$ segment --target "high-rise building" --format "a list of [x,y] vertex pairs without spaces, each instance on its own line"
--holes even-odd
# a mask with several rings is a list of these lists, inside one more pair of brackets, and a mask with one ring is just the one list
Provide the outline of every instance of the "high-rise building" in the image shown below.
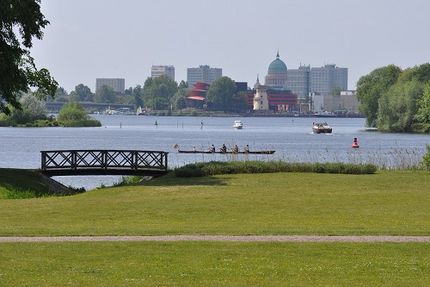
[[222,77],[222,69],[220,68],[210,68],[210,66],[206,65],[201,65],[197,68],[188,68],[187,71],[187,78],[188,86],[190,87],[194,86],[195,83],[200,82],[205,83],[210,85],[211,84],[216,80]]
[[300,65],[298,69],[289,69],[287,73],[288,75],[286,83],[288,89],[290,90],[300,98],[298,99],[303,99],[309,95],[310,89],[310,70],[311,70],[310,66],[304,66]]
[[323,67],[312,67],[310,71],[310,92],[314,92],[323,95],[332,95],[336,91],[347,90],[348,72],[348,68],[340,68],[333,64],[331,65],[326,65]]
[[123,78],[97,78],[96,81],[96,93],[102,86],[106,86],[110,87],[117,93],[124,93],[125,87],[125,79]]
[[173,80],[174,82],[175,78],[175,70],[174,66],[170,65],[153,65],[151,68],[151,77],[154,78],[156,77],[165,76]]

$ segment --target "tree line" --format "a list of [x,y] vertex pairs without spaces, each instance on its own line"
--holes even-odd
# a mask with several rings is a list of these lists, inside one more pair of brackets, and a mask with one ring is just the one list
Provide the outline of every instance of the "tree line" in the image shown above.
[[357,95],[360,102],[360,110],[366,117],[366,124],[370,127],[375,127],[382,131],[397,132],[430,132],[430,64],[426,63],[415,67],[409,68],[402,70],[399,66],[391,65],[375,69],[370,73],[360,78],[357,84]]
[[[100,103],[106,103],[129,104],[138,107],[145,107],[152,110],[180,110],[187,107],[187,94],[193,88],[189,88],[186,82],[182,81],[179,84],[168,77],[163,76],[154,78],[147,78],[143,86],[139,85],[126,89],[123,94],[114,92],[112,88],[107,86],[103,86],[94,94],[89,87],[82,84],[77,85],[74,90],[69,93],[63,88],[59,87],[53,97],[48,99],[52,101],[63,102],[77,102],[86,101]],[[246,98],[243,94],[237,92],[235,82],[228,77],[222,77],[214,82],[208,89],[204,106],[209,110],[213,110],[231,112],[239,112],[248,110]]]

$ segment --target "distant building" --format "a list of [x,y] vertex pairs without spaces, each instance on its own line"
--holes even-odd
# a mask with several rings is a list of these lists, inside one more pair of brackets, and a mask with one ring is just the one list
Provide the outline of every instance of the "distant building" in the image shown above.
[[222,69],[218,68],[210,68],[210,66],[206,65],[202,65],[197,68],[188,68],[187,71],[187,82],[189,87],[191,87],[198,82],[205,83],[210,85],[211,84],[216,80],[222,77]]
[[310,92],[314,92],[323,95],[333,95],[335,91],[347,90],[348,78],[348,68],[340,68],[333,64],[329,65],[325,65],[324,67],[312,67],[310,71]]
[[287,67],[285,63],[280,59],[279,52],[278,52],[276,56],[276,59],[272,61],[268,68],[268,72],[265,78],[265,86],[276,89],[284,89],[286,88],[287,78]]
[[359,114],[359,102],[355,91],[341,91],[339,95],[325,95],[316,93],[312,93],[312,112],[320,114],[329,113],[345,115],[355,115]]
[[97,78],[96,81],[96,94],[98,90],[99,91],[102,86],[106,86],[110,87],[117,93],[124,93],[125,87],[125,79],[121,78]]
[[288,89],[290,90],[300,98],[298,99],[303,99],[307,97],[309,95],[310,89],[310,70],[311,70],[310,66],[304,66],[300,65],[298,69],[289,69],[287,73],[288,77],[287,78],[286,84]]
[[261,85],[257,76],[257,81],[254,87],[255,89],[255,94],[253,98],[253,110],[256,111],[268,111],[269,109],[269,103],[267,91],[267,86]]
[[162,76],[165,76],[173,80],[174,82],[175,78],[175,70],[174,66],[170,65],[153,65],[151,68],[151,77],[154,78]]
[[246,82],[235,82],[236,88],[236,92],[244,92],[248,90],[248,83]]

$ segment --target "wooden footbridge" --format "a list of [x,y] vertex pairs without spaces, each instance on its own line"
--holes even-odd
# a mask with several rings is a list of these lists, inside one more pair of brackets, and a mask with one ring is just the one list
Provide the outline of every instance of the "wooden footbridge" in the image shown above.
[[54,151],[41,151],[41,172],[48,176],[67,176],[90,175],[130,175],[153,176],[160,176],[167,173],[167,152],[159,151],[123,150],[56,150]]

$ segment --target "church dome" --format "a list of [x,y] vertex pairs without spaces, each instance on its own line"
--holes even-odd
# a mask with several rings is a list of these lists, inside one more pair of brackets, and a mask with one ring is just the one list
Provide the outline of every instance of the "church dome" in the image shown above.
[[277,56],[275,60],[270,63],[268,70],[268,74],[272,74],[287,73],[287,67],[285,63],[279,58],[279,53],[277,53]]

